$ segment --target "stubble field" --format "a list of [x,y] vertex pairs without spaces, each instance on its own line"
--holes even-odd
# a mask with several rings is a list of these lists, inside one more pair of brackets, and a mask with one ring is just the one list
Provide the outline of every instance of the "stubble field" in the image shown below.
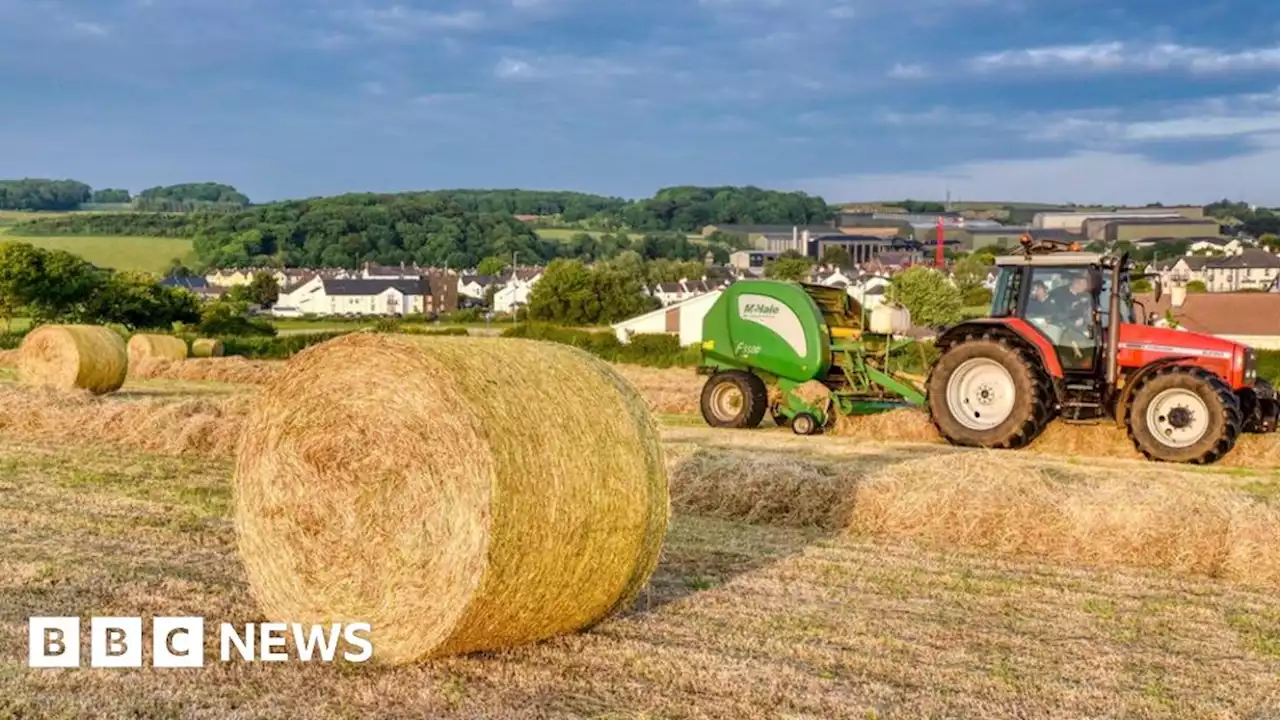
[[240,418],[253,392],[278,366],[213,362],[155,370],[108,399],[54,396],[0,383],[0,717],[686,717],[690,718],[1155,717],[1280,718],[1280,459],[1273,438],[1250,438],[1222,465],[1207,468],[1155,465],[1124,454],[1125,438],[1109,428],[1063,428],[1026,453],[964,451],[936,443],[918,417],[901,414],[842,429],[844,435],[800,438],[778,427],[739,432],[710,430],[695,416],[699,379],[689,371],[622,368],[663,420],[664,447],[672,478],[673,520],[658,572],[633,609],[585,633],[507,651],[390,670],[341,665],[212,663],[202,670],[31,670],[26,667],[26,621],[30,615],[202,615],[210,622],[250,623],[257,617],[236,552],[229,478]]

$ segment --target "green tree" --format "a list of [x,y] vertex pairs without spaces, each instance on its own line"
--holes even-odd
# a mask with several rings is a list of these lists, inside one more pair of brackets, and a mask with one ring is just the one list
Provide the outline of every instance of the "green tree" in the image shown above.
[[477,264],[476,269],[477,274],[487,276],[494,276],[501,275],[508,266],[508,262],[507,258],[496,256],[490,256],[483,259]]
[[1151,281],[1146,278],[1138,278],[1140,279],[1133,280],[1130,285],[1130,291],[1134,293],[1148,293],[1153,291],[1153,287]]
[[958,289],[964,294],[971,290],[982,286],[986,279],[989,266],[983,263],[980,259],[973,256],[968,256],[957,261],[953,266],[952,275]]
[[258,272],[248,286],[248,297],[250,302],[264,307],[274,305],[280,295],[280,287],[277,278],[272,274],[264,272]]
[[902,304],[910,311],[913,324],[918,326],[941,327],[952,325],[961,319],[962,299],[960,291],[940,272],[932,268],[918,266],[908,269],[893,276],[886,291],[886,299]]
[[86,299],[82,315],[84,320],[100,323],[120,324],[131,330],[150,329],[171,330],[176,322],[195,324],[201,317],[198,297],[183,289],[161,285],[148,275],[142,273],[119,272],[106,275],[102,284]]
[[128,190],[122,189],[101,189],[93,192],[92,198],[92,202],[98,204],[121,204],[130,203],[132,199]]
[[84,302],[104,283],[104,275],[99,269],[75,255],[64,251],[40,249],[26,243],[6,243],[0,246],[0,295],[5,306],[14,309],[21,308],[38,322],[79,317]]
[[1260,245],[1265,248],[1274,252],[1280,251],[1280,236],[1275,233],[1264,233],[1259,238]]
[[1200,293],[1207,292],[1207,286],[1203,281],[1197,280],[1192,280],[1187,283],[1186,290],[1189,293]]
[[593,325],[600,312],[594,283],[590,272],[582,262],[575,260],[558,260],[549,264],[529,295],[528,314],[531,319],[571,325]]
[[849,268],[852,264],[852,259],[847,249],[836,245],[830,245],[824,248],[821,260],[823,264],[830,265],[841,268]]
[[766,263],[764,270],[765,276],[773,279],[794,281],[799,282],[805,280],[811,273],[813,266],[813,261],[794,251],[787,251],[773,261]]

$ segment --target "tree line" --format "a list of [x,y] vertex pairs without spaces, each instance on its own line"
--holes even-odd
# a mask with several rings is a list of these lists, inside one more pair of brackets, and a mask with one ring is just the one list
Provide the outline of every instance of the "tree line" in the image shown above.
[[132,204],[132,210],[150,212],[158,211],[185,212],[201,209],[240,208],[249,205],[249,199],[231,186],[218,183],[189,183],[149,188],[134,198],[127,189],[107,188],[95,190],[88,184],[75,180],[60,180],[37,178],[25,178],[13,180],[0,180],[0,210],[11,210],[41,212],[65,212],[77,210],[86,204]]
[[205,267],[263,265],[293,267],[357,267],[365,261],[388,265],[406,263],[458,269],[470,268],[488,257],[512,258],[521,263],[546,263],[559,258],[572,258],[587,262],[612,258],[623,252],[634,251],[644,259],[703,260],[709,251],[718,262],[725,262],[739,239],[724,234],[705,244],[695,243],[681,230],[653,230],[635,235],[621,230],[576,233],[564,243],[539,237],[532,227],[507,212],[478,212],[459,202],[456,193],[408,193],[392,195],[358,194],[265,204],[230,212],[156,213],[90,213],[28,221],[12,228],[15,235],[136,235],[192,238],[198,261]]
[[73,180],[22,179],[18,180],[0,180],[0,210],[37,211],[66,211],[75,210],[92,198],[92,190],[88,184]]
[[130,329],[171,329],[174,322],[195,323],[201,320],[199,299],[187,291],[157,283],[153,277],[140,273],[109,271],[90,264],[72,253],[38,248],[26,243],[7,242],[0,245],[0,314],[6,319],[23,316],[32,318],[34,322],[72,322],[118,324]]

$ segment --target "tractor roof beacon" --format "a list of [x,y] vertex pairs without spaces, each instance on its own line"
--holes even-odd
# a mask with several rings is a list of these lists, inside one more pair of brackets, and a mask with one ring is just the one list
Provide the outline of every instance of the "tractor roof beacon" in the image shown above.
[[[1215,462],[1232,449],[1241,432],[1275,432],[1280,409],[1274,388],[1256,376],[1256,353],[1247,346],[1218,337],[1155,326],[1156,316],[1138,318],[1129,285],[1135,277],[1129,255],[1082,252],[1078,245],[1022,237],[1020,251],[997,259],[999,274],[989,316],[952,326],[937,339],[941,354],[926,380],[926,406],[937,430],[952,444],[993,448],[1018,448],[1030,444],[1053,419],[1075,423],[1114,422],[1124,426],[1138,450],[1151,460],[1203,464]],[[1157,300],[1163,292],[1154,278]]]

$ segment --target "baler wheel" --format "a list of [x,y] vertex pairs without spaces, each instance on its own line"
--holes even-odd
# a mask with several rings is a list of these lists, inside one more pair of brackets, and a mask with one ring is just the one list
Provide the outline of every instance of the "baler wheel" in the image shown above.
[[739,370],[720,371],[709,377],[701,394],[701,411],[705,421],[713,427],[741,429],[759,427],[768,407],[768,392],[763,380],[754,374]]
[[806,412],[802,412],[793,417],[791,425],[794,433],[798,435],[812,435],[821,432],[816,418],[811,414]]

